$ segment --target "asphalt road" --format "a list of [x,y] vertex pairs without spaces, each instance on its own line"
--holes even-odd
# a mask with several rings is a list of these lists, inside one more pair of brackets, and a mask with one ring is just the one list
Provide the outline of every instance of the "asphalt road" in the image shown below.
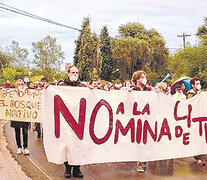
[[[147,169],[144,173],[138,173],[136,170],[136,162],[107,163],[99,164],[94,164],[81,166],[81,169],[84,175],[84,180],[141,180],[139,179],[148,180],[182,180],[186,179],[193,180],[207,180],[207,166],[201,167],[196,165],[194,159],[191,157],[187,158],[179,159],[168,161],[163,161],[149,162]],[[21,155],[16,155],[16,148],[17,150],[14,134],[14,129],[10,127],[10,122],[4,128],[4,132],[6,136],[8,143],[8,148],[17,161],[22,167],[23,171],[31,178],[35,180],[45,180],[43,179],[61,180],[65,179],[64,176],[64,166],[50,163],[47,160],[45,154],[42,140],[38,140],[36,137],[37,133],[29,129],[29,149],[31,153],[29,156]],[[75,177],[70,179],[76,179]]]

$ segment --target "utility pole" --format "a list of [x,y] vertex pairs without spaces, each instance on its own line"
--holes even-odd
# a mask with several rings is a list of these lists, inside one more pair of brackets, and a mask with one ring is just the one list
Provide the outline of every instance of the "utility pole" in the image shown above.
[[183,39],[183,46],[185,49],[185,38],[189,36],[191,36],[191,34],[189,34],[189,35],[184,33],[181,35],[177,35],[177,37],[182,37]]

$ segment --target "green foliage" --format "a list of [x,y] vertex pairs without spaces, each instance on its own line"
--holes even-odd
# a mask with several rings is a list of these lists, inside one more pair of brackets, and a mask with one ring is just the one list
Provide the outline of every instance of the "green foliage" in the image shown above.
[[[112,44],[112,49],[113,55],[116,61],[116,68],[120,68],[120,79],[130,79],[134,71],[142,69],[146,71],[151,71],[157,73],[161,75],[166,73],[166,68],[168,56],[168,51],[165,46],[165,42],[163,38],[159,34],[156,30],[152,29],[148,31],[144,28],[144,26],[138,23],[129,23],[119,27],[119,38],[113,39]],[[122,68],[118,65],[122,63]]]
[[161,78],[161,75],[155,72],[149,71],[147,74],[147,78],[148,82],[152,82],[155,86],[156,83],[161,81],[164,77],[163,75]]
[[29,75],[29,69],[23,66],[14,66],[14,70],[15,68],[16,70],[19,74],[20,75],[16,75],[15,79],[23,79],[24,75],[30,76]]
[[23,79],[24,75],[29,75],[29,71],[26,67],[20,66],[14,66],[12,67],[7,67],[3,69],[1,76],[1,78],[5,80],[9,80],[14,86],[16,81],[18,79]]
[[11,43],[10,47],[6,47],[7,54],[9,54],[12,58],[10,64],[14,66],[24,66],[28,67],[30,62],[29,61],[27,58],[29,53],[27,49],[25,48],[21,48],[19,47],[19,43],[15,41],[11,41],[13,42]]
[[207,17],[205,17],[204,20],[204,24],[199,27],[196,34],[200,39],[201,40],[201,44],[206,45],[207,45]]
[[115,84],[120,84],[121,82],[121,80],[117,78],[118,79],[116,79],[112,82]]
[[204,86],[202,87],[206,88],[207,86],[207,61],[207,46],[205,45],[198,45],[200,46],[188,47],[184,48],[186,49],[180,50],[175,54],[175,55],[170,58],[168,68],[169,69],[172,76],[172,81],[174,81],[179,78],[185,76],[195,77],[196,76],[200,77],[203,81],[204,82]]
[[93,71],[89,73],[90,78],[91,80],[96,79],[98,79],[99,78],[98,71],[96,68],[93,68]]
[[167,62],[169,55],[167,48],[165,46],[165,42],[163,38],[164,37],[161,37],[157,31],[153,29],[152,29],[148,31],[148,33],[150,38],[149,43],[150,41],[150,51],[152,55],[152,57],[151,61],[149,65],[151,71],[155,72],[161,75],[166,73]]
[[34,84],[36,82],[34,81],[39,81],[40,83],[40,80],[45,76],[41,75],[37,75],[39,76],[34,76],[30,78],[30,82],[31,80]]
[[6,80],[9,80],[12,85],[13,85],[17,84],[15,83],[16,81],[16,77],[21,75],[21,72],[17,72],[15,68],[9,67],[5,68],[4,67],[1,77]]
[[60,80],[65,79],[67,76],[68,75],[64,72],[59,72],[61,73],[57,73],[54,75],[54,79],[59,81]]
[[12,57],[1,49],[0,50],[0,70],[2,73],[3,69],[4,68],[9,67]]
[[[35,81],[39,81],[44,77],[46,76],[40,74],[42,73],[40,71],[38,74],[37,70],[35,73],[34,70],[30,76],[31,78],[30,79],[34,84]],[[59,72],[61,73],[57,73],[53,74],[53,79],[55,80],[59,80],[58,81],[66,78],[67,76],[65,72]],[[50,79],[49,80],[48,78],[49,83],[51,83],[54,81]]]
[[149,40],[149,36],[147,31],[142,24],[138,23],[129,23],[125,25],[121,25],[119,28],[119,33],[121,37],[125,37],[126,38],[128,37],[141,39],[147,41]]
[[112,80],[112,74],[114,67],[114,63],[113,56],[111,48],[111,44],[110,39],[108,32],[108,30],[106,26],[104,26],[101,32],[100,37],[100,50],[102,58],[101,72],[100,77],[105,80],[109,81]]
[[90,78],[89,73],[93,71],[93,68],[95,68],[99,69],[100,63],[98,51],[98,44],[99,44],[97,35],[93,34],[94,35],[91,34],[90,25],[90,19],[85,17],[82,25],[82,29],[78,38],[75,42],[76,43],[76,47],[74,57],[74,65],[76,65],[79,69],[79,76],[81,80],[89,80]]
[[52,37],[48,35],[47,37],[36,43],[34,41],[32,44],[33,48],[32,50],[34,54],[34,58],[33,62],[37,70],[41,71],[41,75],[42,73],[46,78],[51,80],[52,82],[54,79],[54,74],[59,73],[60,71],[61,65],[63,61],[64,57],[64,54],[61,49],[61,46],[56,44],[56,38],[52,38]]

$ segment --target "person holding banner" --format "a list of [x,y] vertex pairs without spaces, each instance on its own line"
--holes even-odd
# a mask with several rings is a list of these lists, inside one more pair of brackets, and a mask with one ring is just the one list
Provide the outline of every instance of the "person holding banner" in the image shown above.
[[[43,77],[40,81],[39,85],[35,88],[38,90],[39,89],[40,90],[41,88],[41,90],[48,86],[48,82],[47,78]],[[37,139],[41,139],[42,135],[41,128],[41,124],[39,123],[35,123],[35,128],[34,128],[37,133]]]
[[150,86],[147,86],[146,72],[142,70],[138,70],[140,71],[137,71],[133,73],[131,81],[132,81],[133,85],[134,85],[133,90],[142,91],[150,91],[152,90]]
[[172,95],[173,98],[178,100],[182,100],[186,99],[186,95],[183,93],[182,86],[183,85],[179,84],[175,87],[175,94]]
[[[68,78],[67,78],[63,81],[61,81],[57,84],[60,86],[73,86],[82,87],[86,87],[86,85],[80,82],[79,77],[79,72],[77,67],[75,66],[70,66],[69,68],[68,66],[67,72]],[[69,165],[67,161],[65,163],[64,161],[65,169],[65,178],[70,178],[71,176],[71,170],[73,173],[73,177],[79,178],[83,178],[83,175],[80,169],[80,166],[78,165]]]
[[[195,77],[191,79],[190,84],[192,88],[187,92],[187,99],[191,98],[200,93],[201,91],[201,86],[200,79],[197,77]],[[194,156],[195,161],[196,159],[196,164],[200,166],[205,166],[206,164],[206,162],[202,155],[196,155],[198,156]]]
[[[138,70],[140,71],[136,71],[133,73],[131,81],[133,84],[134,85],[133,90],[138,91],[151,91],[151,87],[148,87],[147,85],[146,72],[142,70]],[[138,160],[137,164],[137,168],[136,168],[139,173],[144,173],[144,170],[145,172],[147,166],[147,162],[139,162]]]
[[[30,153],[30,151],[28,149],[28,132],[29,122],[17,121],[11,121],[10,127],[11,125],[12,129],[13,127],[15,131],[15,135],[16,143],[18,148],[17,150],[17,154],[19,155],[23,153],[25,155],[29,155]],[[19,79],[18,79],[16,83],[17,84],[17,88],[20,93],[20,91],[24,91],[28,88],[27,87],[24,83],[23,80]],[[21,138],[20,131],[22,128],[23,140],[23,148],[22,150]]]

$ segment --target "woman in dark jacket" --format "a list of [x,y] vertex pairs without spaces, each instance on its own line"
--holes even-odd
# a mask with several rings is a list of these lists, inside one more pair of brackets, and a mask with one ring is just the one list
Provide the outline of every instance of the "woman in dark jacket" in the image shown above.
[[[28,155],[30,152],[27,147],[28,147],[28,132],[29,122],[15,121],[11,121],[11,124],[10,124],[13,129],[14,127],[15,133],[15,137],[18,149],[17,150],[17,154],[19,155],[23,153],[24,155]],[[20,79],[18,79],[17,82],[17,89],[22,90],[26,90],[27,88],[27,86],[25,86],[23,81]],[[23,140],[23,148],[22,150],[21,137],[21,130],[22,128]]]

